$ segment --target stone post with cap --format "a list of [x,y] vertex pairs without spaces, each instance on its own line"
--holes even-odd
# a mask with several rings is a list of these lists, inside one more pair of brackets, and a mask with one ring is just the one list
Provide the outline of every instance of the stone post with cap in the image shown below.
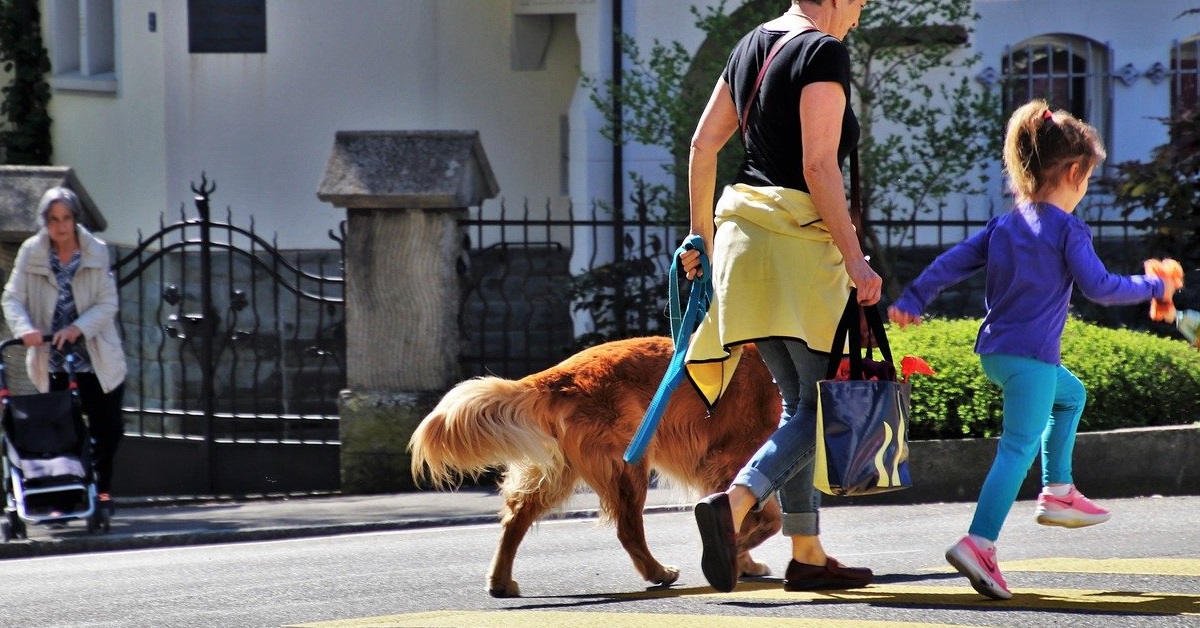
[[318,198],[347,211],[345,274],[347,383],[339,398],[341,454],[341,488],[343,493],[378,493],[414,489],[407,446],[413,429],[447,390],[459,381],[460,336],[457,323],[461,289],[457,266],[464,252],[459,222],[470,208],[498,194],[499,190],[476,131],[337,131],[333,148],[317,193]]

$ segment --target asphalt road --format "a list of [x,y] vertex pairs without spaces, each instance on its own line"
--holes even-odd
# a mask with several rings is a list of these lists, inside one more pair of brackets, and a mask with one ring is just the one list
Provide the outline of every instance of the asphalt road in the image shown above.
[[[1200,496],[1106,500],[1115,513],[1111,522],[1091,528],[1068,530],[1035,525],[1031,501],[1016,504],[1000,543],[1000,561],[1016,597],[1000,603],[980,596],[941,559],[944,548],[962,534],[970,518],[971,504],[958,503],[903,506],[838,506],[823,510],[823,540],[830,553],[848,563],[874,568],[878,582],[862,590],[832,593],[784,593],[777,578],[741,583],[734,593],[720,594],[707,587],[698,569],[699,541],[689,512],[668,512],[646,516],[649,544],[661,560],[684,569],[679,582],[669,588],[646,588],[610,529],[586,518],[546,521],[529,534],[518,555],[515,573],[525,597],[493,600],[484,590],[484,579],[499,529],[491,523],[283,540],[19,558],[0,561],[0,626],[163,626],[298,626],[322,628],[602,626],[606,628],[708,626],[808,628],[951,626],[1123,628],[1200,627]],[[786,541],[778,536],[757,549],[756,556],[782,572],[788,556]]]

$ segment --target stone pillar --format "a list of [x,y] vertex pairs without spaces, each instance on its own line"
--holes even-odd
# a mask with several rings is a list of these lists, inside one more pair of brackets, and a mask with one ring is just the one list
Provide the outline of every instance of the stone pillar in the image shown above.
[[407,446],[411,433],[444,392],[459,381],[460,336],[457,323],[461,289],[456,268],[463,251],[459,222],[470,208],[499,193],[477,132],[471,131],[338,131],[317,197],[347,211],[345,276],[346,280],[347,388],[340,394],[341,486],[343,493],[375,493],[414,489]]

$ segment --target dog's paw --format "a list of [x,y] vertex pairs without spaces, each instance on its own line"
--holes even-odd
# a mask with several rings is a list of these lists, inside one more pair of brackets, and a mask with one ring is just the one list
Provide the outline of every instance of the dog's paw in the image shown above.
[[489,582],[488,592],[490,596],[497,598],[516,597],[520,597],[520,592],[518,584],[515,580],[511,580],[503,586],[497,586]]
[[740,555],[738,560],[739,564],[740,575],[744,577],[765,577],[771,575],[770,567],[764,562],[755,561],[748,553]]
[[657,574],[653,577],[648,579],[652,584],[660,586],[668,586],[676,582],[680,574],[679,568],[672,566],[663,565]]

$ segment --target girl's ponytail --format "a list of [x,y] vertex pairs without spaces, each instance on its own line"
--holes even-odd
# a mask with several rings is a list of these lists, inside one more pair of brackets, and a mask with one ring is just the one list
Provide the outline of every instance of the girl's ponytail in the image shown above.
[[1062,110],[1052,112],[1044,99],[1034,99],[1014,111],[1008,122],[1003,152],[1003,161],[1010,189],[1019,201],[1028,201],[1046,188],[1058,185],[1072,163],[1078,163],[1085,172],[1099,164],[1107,156],[1103,144],[1094,128]]

